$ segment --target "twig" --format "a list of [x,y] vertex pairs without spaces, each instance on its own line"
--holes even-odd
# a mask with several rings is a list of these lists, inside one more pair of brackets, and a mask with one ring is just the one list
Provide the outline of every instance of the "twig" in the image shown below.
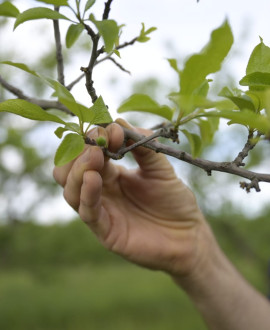
[[85,75],[84,73],[82,74],[67,86],[65,87],[70,91],[78,82],[82,81],[81,80]]
[[[146,143],[155,139],[158,137],[168,137],[168,133],[165,129],[161,128],[150,136],[143,136],[142,134],[141,139],[138,140],[138,141],[127,147],[125,145],[121,148],[120,148],[116,154],[114,153],[112,153],[108,150],[106,150],[106,155],[114,159],[121,159],[126,153],[131,151],[137,147],[142,146],[140,145],[145,145]],[[128,136],[126,136],[126,140],[128,140]]]
[[52,109],[57,109],[64,112],[65,113],[74,116],[74,115],[69,109],[59,102],[57,101],[52,101],[39,99],[33,98],[29,98],[29,100],[28,101],[35,104],[39,106],[45,110]]
[[[249,133],[247,141],[243,149],[242,149],[234,160],[233,163],[237,166],[245,166],[245,162],[244,164],[243,161],[248,155],[251,150],[255,147],[259,140],[257,140],[257,141],[253,139],[254,137],[254,130],[251,130]],[[260,134],[259,132],[257,135],[257,138],[259,138]]]
[[108,60],[112,61],[118,68],[124,72],[127,72],[125,73],[131,74],[131,72],[127,70],[119,63],[113,58],[112,57],[108,57]]
[[92,51],[88,67],[81,67],[81,71],[83,71],[85,75],[86,81],[86,86],[88,93],[89,94],[91,98],[93,103],[98,99],[95,89],[93,85],[94,83],[92,79],[93,69],[95,65],[97,58],[100,54],[98,50],[98,44],[100,36],[99,34],[94,32],[91,28],[91,27],[86,24],[84,24],[85,27],[88,33],[91,38],[93,43],[92,47]]
[[[67,86],[66,86],[68,90],[71,90],[77,83],[81,81],[81,79],[85,76],[85,72],[84,74],[82,74]],[[130,41],[117,46],[116,47],[117,50],[123,48],[133,45],[136,42],[137,38],[136,36],[135,38]],[[109,54],[99,60],[96,60],[94,66],[95,66],[107,60],[110,60],[111,58],[111,54]],[[93,30],[88,26],[85,26],[86,29],[91,38],[95,38],[95,34]],[[124,69],[125,72],[130,73],[130,72]],[[101,53],[101,49],[100,52],[98,55],[102,54]]]
[[130,46],[134,44],[137,40],[138,37],[136,37],[131,40],[132,41],[126,42],[117,46],[116,47],[117,50],[124,48],[128,46]]
[[0,84],[7,90],[18,97],[18,98],[26,100],[29,100],[29,97],[24,94],[23,91],[10,84],[0,75]]
[[37,105],[44,109],[45,110],[55,108],[53,109],[58,109],[68,114],[73,115],[70,110],[60,103],[61,102],[38,99],[30,97],[24,94],[21,90],[10,84],[0,75],[0,84],[7,90],[16,96],[20,99],[22,99]]
[[110,9],[111,9],[110,7],[113,0],[108,0],[105,4],[105,8],[104,10],[102,19],[105,20],[107,20],[109,16]]
[[[112,55],[108,55],[99,60],[96,60],[94,67],[101,63],[107,60],[111,60],[115,64],[123,71],[129,74],[131,74],[131,72],[127,70],[120,64],[114,59],[110,56]],[[73,81],[68,85],[66,87],[69,91],[78,83],[80,82],[83,77],[85,77],[85,73],[84,73],[79,76]],[[83,72],[84,70],[86,68],[83,68]]]
[[[61,38],[59,24],[59,20],[53,20],[54,33],[56,48],[56,57],[57,63],[58,81],[63,85],[65,85],[64,72],[64,68],[62,52]],[[58,6],[54,6],[54,10],[57,12],[59,12],[59,8]]]
[[244,182],[240,182],[240,186],[241,188],[246,190],[248,193],[253,188],[258,192],[260,192],[260,189],[258,180],[255,176],[254,180],[253,178],[250,183]]
[[[156,152],[160,152],[193,165],[202,169],[210,176],[212,171],[224,172],[239,176],[250,180],[252,182],[250,184],[242,183],[242,187],[248,191],[252,188],[256,188],[256,191],[260,191],[259,182],[270,182],[270,174],[259,173],[244,169],[238,166],[233,162],[219,162],[211,161],[199,158],[194,158],[188,153],[183,151],[161,143],[157,141],[153,141],[151,135],[151,141],[146,141],[144,136],[136,132],[123,128],[125,133],[126,138],[134,141],[135,143],[139,141],[143,141],[145,142],[139,144],[152,150]],[[123,157],[126,152],[131,150],[127,148],[122,148],[119,152],[115,153],[110,152],[106,150],[105,154],[114,159],[118,159]]]

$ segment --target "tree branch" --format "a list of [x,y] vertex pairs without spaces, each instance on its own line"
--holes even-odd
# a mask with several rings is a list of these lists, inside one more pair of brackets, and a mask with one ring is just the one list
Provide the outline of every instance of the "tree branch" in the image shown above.
[[[57,63],[58,81],[63,85],[65,85],[64,72],[64,68],[62,52],[61,38],[59,24],[59,20],[53,20],[54,33],[56,48],[56,57]],[[54,6],[54,10],[58,12],[59,12],[59,8],[58,6]]]
[[85,75],[84,73],[82,74],[67,86],[65,87],[70,91],[78,82],[82,81],[81,80]]
[[57,101],[53,101],[38,99],[30,97],[24,94],[21,90],[10,84],[0,75],[0,84],[7,90],[19,98],[35,104],[39,106],[45,110],[50,109],[57,109],[62,111],[68,114],[73,115],[70,110],[63,105],[59,102]]
[[[211,161],[199,158],[193,158],[190,154],[186,152],[161,143],[157,141],[153,141],[154,138],[158,136],[163,136],[168,137],[169,133],[165,131],[165,134],[159,130],[157,134],[154,134],[149,137],[146,137],[136,132],[124,128],[123,127],[126,139],[133,140],[135,143],[140,141],[140,143],[134,146],[142,145],[156,152],[160,152],[193,165],[202,169],[209,175],[211,175],[212,171],[224,172],[239,176],[250,180],[252,182],[249,184],[245,183],[241,183],[241,187],[245,189],[248,193],[251,188],[255,188],[256,191],[260,191],[259,182],[270,182],[270,174],[259,173],[244,169],[238,166],[233,162],[219,162]],[[125,153],[129,152],[132,149],[129,147],[123,147],[116,153],[109,152],[108,150],[105,150],[105,154],[113,159],[119,159],[123,157]]]
[[23,91],[10,84],[0,75],[0,84],[7,90],[18,97],[18,98],[26,100],[29,100],[29,97],[24,94]]
[[94,83],[92,79],[93,69],[95,65],[97,58],[100,54],[101,53],[98,49],[98,45],[99,39],[100,38],[99,34],[94,32],[91,28],[91,27],[86,24],[84,24],[85,28],[87,31],[93,42],[92,51],[88,67],[81,67],[81,71],[83,71],[85,75],[86,80],[86,84],[85,85],[93,103],[98,99],[95,89],[93,85]]
[[105,20],[107,20],[109,16],[110,9],[111,9],[110,7],[113,0],[108,0],[105,4],[105,8],[104,10],[102,19]]

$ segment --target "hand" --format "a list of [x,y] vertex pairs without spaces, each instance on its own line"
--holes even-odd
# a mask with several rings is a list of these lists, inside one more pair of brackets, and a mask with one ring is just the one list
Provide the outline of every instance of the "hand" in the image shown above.
[[[79,214],[82,219],[97,236],[103,245],[107,248],[138,264],[149,268],[163,270],[175,276],[188,275],[194,271],[209,252],[212,235],[197,205],[193,194],[177,177],[171,165],[163,154],[158,154],[148,149],[141,147],[134,149],[133,154],[135,159],[139,166],[137,170],[128,170],[105,159],[102,150],[95,146],[86,146],[84,152],[74,161],[62,167],[55,167],[54,174],[56,181],[64,187],[64,196],[67,201]],[[95,129],[90,133],[90,137],[104,136],[108,142],[110,150],[116,151],[122,144],[124,136],[122,128],[117,124],[111,124],[105,129],[100,127]],[[142,134],[150,136],[151,132],[141,129],[136,129]],[[117,120],[121,125],[134,129],[122,120]]]

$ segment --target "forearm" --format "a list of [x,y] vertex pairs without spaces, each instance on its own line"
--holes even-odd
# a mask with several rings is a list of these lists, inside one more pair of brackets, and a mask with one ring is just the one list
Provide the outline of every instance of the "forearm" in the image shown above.
[[187,293],[203,317],[210,330],[256,330],[254,329],[266,330],[270,329],[270,305],[269,301],[253,288],[237,271],[220,250],[217,245],[210,263],[199,274],[198,272],[191,277],[181,278],[175,278],[175,280]]

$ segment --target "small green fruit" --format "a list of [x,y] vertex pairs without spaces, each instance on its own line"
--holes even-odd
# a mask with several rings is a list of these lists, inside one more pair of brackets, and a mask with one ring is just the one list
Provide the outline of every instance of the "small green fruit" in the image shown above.
[[97,138],[96,141],[97,145],[103,147],[107,147],[107,142],[105,138],[101,136]]

